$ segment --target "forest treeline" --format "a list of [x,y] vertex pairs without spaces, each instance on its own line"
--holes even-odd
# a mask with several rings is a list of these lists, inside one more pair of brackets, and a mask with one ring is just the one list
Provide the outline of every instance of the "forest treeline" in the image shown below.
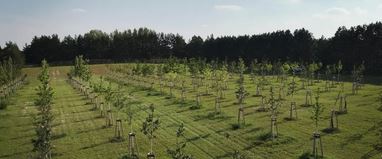
[[[277,60],[309,63],[315,61],[325,64],[333,64],[341,60],[344,66],[344,73],[350,73],[354,65],[358,65],[365,61],[367,73],[377,74],[382,73],[382,22],[377,22],[366,25],[360,25],[348,28],[344,27],[339,27],[334,36],[330,38],[314,38],[311,32],[303,28],[292,31],[288,30],[281,30],[268,33],[252,35],[232,36],[227,36],[215,37],[212,35],[204,39],[199,36],[193,36],[188,42],[180,34],[164,33],[158,33],[153,30],[144,28],[122,31],[115,31],[109,34],[98,30],[92,30],[82,35],[71,36],[67,36],[61,39],[56,35],[45,35],[38,37],[34,37],[30,44],[24,46],[21,58],[25,57],[26,64],[39,64],[43,58],[52,63],[62,61],[71,61],[78,55],[83,55],[90,60],[101,59],[108,59],[113,61],[158,59],[172,57],[198,57],[205,58],[209,60],[216,59],[232,61],[241,57],[248,62],[254,59],[273,61]],[[6,52],[11,47],[18,47],[11,43],[7,43],[6,47],[0,50],[1,60],[10,54]]]

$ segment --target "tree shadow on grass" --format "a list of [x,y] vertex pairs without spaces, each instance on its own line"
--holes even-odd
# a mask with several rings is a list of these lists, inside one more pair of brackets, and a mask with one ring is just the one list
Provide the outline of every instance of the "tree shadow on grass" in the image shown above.
[[270,132],[263,132],[261,133],[253,138],[254,137],[247,138],[248,141],[253,141],[252,143],[248,145],[245,149],[248,150],[258,146],[270,147],[274,145],[278,145],[289,144],[295,142],[296,140],[295,138],[281,134],[277,134],[279,135],[272,141],[272,136]]
[[195,141],[200,139],[204,139],[208,138],[211,134],[207,133],[209,134],[207,134],[200,136],[201,135],[197,136],[196,136],[189,138],[186,139],[186,142],[190,142]]
[[78,120],[73,121],[72,123],[77,123],[89,121],[96,119],[95,117],[90,117],[92,118],[86,118]]
[[361,156],[361,159],[367,159],[372,158],[379,154],[381,154],[382,157],[382,151],[379,151],[374,149],[372,150],[371,150]]
[[17,154],[18,155],[24,154],[29,153],[30,153],[30,151],[20,151],[22,152],[17,152],[10,154],[0,155],[0,158],[15,158]]
[[228,116],[226,115],[222,112],[218,113],[218,114],[214,112],[209,112],[209,113],[201,115],[194,115],[193,117],[194,121],[208,120],[223,121],[228,120],[234,117],[231,116]]
[[21,140],[22,139],[35,137],[35,134],[31,133],[33,134],[31,134],[20,136],[10,138],[10,140]]
[[93,129],[89,129],[77,132],[77,134],[88,133],[93,131],[97,131],[103,129],[105,129],[105,127],[103,126],[99,127]]
[[256,127],[245,131],[244,133],[253,133],[261,130],[264,128]]
[[353,134],[349,136],[345,136],[345,140],[342,144],[341,142],[341,146],[340,144],[341,148],[343,148],[347,145],[351,143],[355,143],[357,141],[361,140],[363,138],[363,134],[359,133],[354,133],[356,134]]
[[50,139],[55,140],[66,137],[68,135],[66,133],[62,133],[60,134],[52,135],[52,138]]
[[80,148],[82,150],[84,150],[93,148],[106,144],[111,142],[109,141],[105,141],[103,142],[97,143],[91,144],[91,145]]

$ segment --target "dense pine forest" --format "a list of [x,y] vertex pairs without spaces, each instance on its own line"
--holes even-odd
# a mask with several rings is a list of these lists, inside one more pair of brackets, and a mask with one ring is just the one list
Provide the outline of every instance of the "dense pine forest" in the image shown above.
[[[153,30],[143,28],[121,31],[115,31],[111,33],[106,33],[99,30],[92,30],[82,35],[71,36],[67,36],[61,39],[56,35],[44,35],[34,37],[30,44],[27,44],[21,48],[10,42],[1,50],[0,59],[5,60],[10,56],[18,59],[25,57],[26,64],[39,64],[44,57],[47,60],[51,63],[62,63],[65,61],[71,61],[76,56],[81,54],[90,59],[94,62],[98,60],[105,62],[106,58],[112,61],[121,61],[148,60],[167,58],[171,56],[182,58],[205,58],[209,60],[237,60],[240,56],[248,62],[253,59],[275,61],[311,62],[316,61],[325,64],[333,64],[341,60],[344,66],[344,72],[349,74],[355,65],[360,64],[365,61],[366,69],[368,74],[373,74],[382,73],[382,22],[370,23],[372,24],[354,26],[349,28],[343,27],[339,27],[334,36],[330,38],[320,37],[313,37],[311,31],[304,29],[298,29],[293,31],[287,30],[279,30],[273,32],[253,35],[231,36],[227,36],[215,37],[212,35],[204,39],[199,36],[193,36],[188,42],[180,34],[166,33],[158,33]],[[18,54],[21,49],[22,55]]]

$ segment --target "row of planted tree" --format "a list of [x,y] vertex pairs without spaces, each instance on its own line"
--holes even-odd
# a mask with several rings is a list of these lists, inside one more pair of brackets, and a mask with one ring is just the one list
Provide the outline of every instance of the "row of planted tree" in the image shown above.
[[[330,133],[338,130],[338,120],[337,115],[348,113],[348,107],[347,96],[344,83],[341,79],[341,75],[342,65],[340,60],[337,64],[326,66],[324,70],[320,63],[303,64],[282,62],[271,63],[267,61],[259,62],[255,60],[247,67],[242,59],[228,64],[224,62],[220,63],[215,61],[207,62],[203,60],[188,60],[168,59],[166,64],[144,64],[138,63],[134,64],[114,65],[109,65],[109,72],[106,79],[120,83],[134,85],[152,90],[157,90],[163,95],[167,94],[170,99],[175,97],[180,99],[181,103],[186,103],[186,101],[195,101],[189,109],[199,109],[201,106],[201,96],[209,96],[215,98],[215,115],[221,114],[221,100],[225,98],[226,91],[233,90],[228,83],[236,80],[237,88],[235,92],[238,106],[237,124],[232,126],[236,129],[245,126],[245,113],[244,102],[246,98],[251,98],[245,86],[252,85],[257,88],[253,96],[261,99],[259,106],[255,111],[270,112],[270,119],[271,123],[270,134],[272,141],[277,139],[278,135],[277,119],[278,117],[278,108],[284,105],[289,105],[289,116],[284,119],[289,120],[297,120],[297,103],[294,98],[295,94],[300,91],[305,92],[305,102],[300,104],[304,107],[311,107],[311,117],[315,124],[315,130],[313,134],[313,150],[311,155],[316,158],[323,155],[323,150],[318,125],[323,112],[323,106],[319,101],[321,93],[334,91],[338,91],[337,98],[333,102],[328,129],[324,129],[324,132]],[[352,82],[351,95],[356,95],[363,86],[364,74],[364,66],[363,65],[355,66],[352,72]],[[285,100],[288,96],[291,104],[285,104]],[[176,90],[180,92],[178,98],[174,92]],[[267,87],[269,91],[269,94],[264,93]],[[250,78],[249,82],[245,82],[245,78]],[[215,95],[211,94],[211,90],[215,90]],[[317,90],[312,90],[314,85]],[[238,76],[238,80],[233,78]],[[272,80],[277,82],[272,84]],[[169,88],[166,93],[165,88]],[[318,84],[324,82],[324,84]]]
[[[305,66],[295,63],[281,63],[274,65],[266,61],[258,63],[254,60],[248,69],[243,60],[239,59],[237,63],[230,64],[215,62],[208,63],[202,60],[185,60],[169,59],[167,63],[161,64],[135,64],[109,65],[109,72],[105,78],[101,77],[99,82],[91,81],[91,72],[86,60],[81,56],[75,59],[75,64],[69,75],[68,82],[86,96],[93,104],[93,110],[99,111],[101,117],[105,118],[105,128],[114,126],[115,132],[111,142],[125,141],[120,108],[129,108],[126,112],[130,129],[128,136],[129,154],[124,158],[140,158],[136,140],[136,135],[132,126],[134,111],[129,101],[135,100],[133,96],[123,94],[121,87],[126,84],[145,88],[150,92],[158,91],[162,95],[178,99],[184,105],[191,102],[190,109],[199,109],[203,106],[202,96],[215,98],[215,115],[222,115],[221,103],[228,91],[235,91],[238,107],[237,124],[232,126],[236,129],[245,126],[245,100],[252,97],[260,99],[260,104],[255,111],[264,112],[270,112],[270,141],[278,140],[279,133],[277,122],[279,108],[283,105],[289,105],[289,115],[285,120],[297,120],[297,103],[293,96],[298,92],[305,92],[305,102],[300,104],[304,107],[310,107],[315,127],[313,135],[313,144],[311,156],[315,158],[323,157],[323,147],[318,127],[323,111],[323,106],[319,100],[320,94],[338,90],[338,95],[333,104],[328,128],[323,131],[330,133],[339,129],[337,116],[348,112],[347,94],[345,92],[345,84],[341,80],[341,62],[326,68],[336,68],[337,71],[331,71],[325,74],[325,78],[321,77],[319,71],[308,71],[304,68],[321,68],[320,64],[314,63]],[[47,64],[43,60],[43,71],[39,78],[41,83],[36,104],[41,112],[36,124],[36,130],[38,137],[34,142],[35,148],[39,153],[40,158],[50,158],[52,146],[50,142],[51,132],[51,122],[53,118],[50,112],[52,95],[52,90],[49,86],[49,75],[47,71]],[[152,146],[156,131],[160,125],[159,119],[154,114],[155,105],[151,104],[147,107],[148,116],[142,124],[141,132],[149,138],[151,147],[146,158],[156,158]],[[176,131],[177,143],[174,149],[168,148],[168,154],[173,158],[193,158],[184,152],[185,142],[178,140],[183,136],[185,129],[182,123]],[[356,95],[363,86],[363,65],[354,67],[353,75],[352,94]],[[245,87],[255,86],[256,90],[251,97]],[[120,84],[116,90],[112,88],[111,81]],[[235,152],[232,158],[243,158],[242,154]],[[231,88],[229,83],[235,81],[238,89]],[[118,110],[113,114],[112,105]],[[288,96],[290,104],[284,104]],[[311,90],[315,84],[317,90]],[[382,93],[380,101],[382,109]],[[245,81],[246,77],[251,80]],[[109,80],[108,84],[104,79]]]
[[[86,60],[84,60],[82,56],[78,56],[75,61],[75,65],[70,73],[68,82],[90,100],[93,106],[93,111],[99,111],[101,117],[105,119],[105,128],[110,128],[114,126],[114,130],[115,132],[111,142],[120,142],[125,141],[122,120],[120,113],[122,108],[127,108],[126,114],[128,118],[128,124],[130,128],[128,135],[128,146],[129,154],[124,156],[123,158],[139,158],[139,152],[135,133],[132,125],[134,113],[132,106],[127,103],[133,100],[132,95],[125,96],[121,90],[122,85],[118,85],[118,89],[113,89],[110,82],[108,84],[102,79],[98,82],[90,82],[91,73]],[[155,132],[158,128],[160,124],[159,119],[154,115],[155,105],[150,104],[147,111],[148,115],[142,124],[141,132],[150,140],[150,150],[146,158],[155,158],[156,156],[153,150],[153,141],[155,137]],[[177,142],[175,148],[168,148],[167,153],[174,158],[182,158],[186,159],[192,157],[183,151],[186,145],[185,142],[177,139],[183,137],[185,129],[183,124],[180,124],[176,132]],[[114,113],[112,107],[118,109]]]
[[0,64],[0,109],[5,109],[10,102],[9,101],[9,97],[13,94],[14,94],[16,90],[22,86],[26,81],[26,75],[21,75],[21,69],[18,65],[13,62],[12,58],[7,59],[9,60],[1,61]]

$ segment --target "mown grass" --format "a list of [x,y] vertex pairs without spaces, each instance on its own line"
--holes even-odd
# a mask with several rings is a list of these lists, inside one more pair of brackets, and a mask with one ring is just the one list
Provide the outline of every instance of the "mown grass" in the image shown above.
[[[202,96],[202,105],[201,109],[189,110],[194,103],[194,95],[189,85],[186,104],[180,104],[180,90],[174,90],[175,98],[168,98],[168,95],[160,95],[158,90],[149,90],[133,84],[125,85],[119,90],[126,94],[130,94],[132,100],[130,101],[136,113],[134,117],[133,128],[136,133],[140,155],[143,159],[149,150],[149,141],[140,131],[141,125],[147,114],[148,104],[155,104],[155,114],[160,118],[160,127],[156,134],[154,150],[158,158],[167,158],[166,149],[175,145],[175,132],[178,124],[184,123],[186,128],[185,139],[188,143],[185,151],[198,159],[207,158],[230,158],[232,153],[237,150],[251,158],[297,158],[311,151],[312,142],[311,138],[314,128],[309,107],[300,107],[304,103],[305,91],[300,90],[295,97],[297,104],[299,119],[291,121],[283,119],[289,116],[289,98],[283,102],[278,119],[279,137],[273,142],[269,139],[270,123],[270,112],[260,112],[256,111],[260,103],[261,98],[249,96],[245,101],[245,126],[238,129],[232,129],[232,125],[237,124],[237,108],[235,94],[236,84],[235,79],[231,79],[226,96],[222,103],[222,114],[214,115],[214,95]],[[127,140],[120,142],[109,142],[114,134],[114,127],[105,128],[105,119],[99,117],[100,112],[91,110],[92,106],[88,100],[66,82],[66,74],[69,67],[51,67],[51,79],[55,94],[53,112],[55,116],[54,125],[54,158],[120,158],[127,153]],[[373,80],[373,84],[368,84],[356,95],[351,95],[351,83],[345,83],[345,90],[348,95],[348,113],[339,116],[339,130],[334,133],[327,133],[321,132],[324,146],[324,153],[326,158],[378,158],[382,154],[373,150],[373,146],[377,141],[377,129],[382,126],[382,112],[377,110],[379,106],[378,95],[382,88],[378,81]],[[31,153],[32,147],[31,139],[35,136],[32,118],[36,113],[33,103],[38,82],[36,78],[40,68],[28,68],[23,70],[28,74],[29,84],[20,89],[10,100],[10,105],[4,110],[0,110],[0,158],[25,158]],[[322,120],[319,125],[320,131],[328,127],[330,111],[337,95],[339,86],[330,92],[322,93],[320,102],[325,106]],[[92,70],[95,74],[92,79],[96,81],[107,72],[104,65],[92,65]],[[114,117],[124,118],[124,136],[130,131],[126,122],[127,116],[124,109],[119,110],[113,108]],[[255,94],[256,87],[247,77],[246,88],[251,95]],[[323,81],[310,88],[316,91],[316,87],[325,85]],[[267,77],[276,86],[276,78]],[[269,94],[269,85],[262,93]],[[112,82],[114,88],[118,87],[116,82]]]

